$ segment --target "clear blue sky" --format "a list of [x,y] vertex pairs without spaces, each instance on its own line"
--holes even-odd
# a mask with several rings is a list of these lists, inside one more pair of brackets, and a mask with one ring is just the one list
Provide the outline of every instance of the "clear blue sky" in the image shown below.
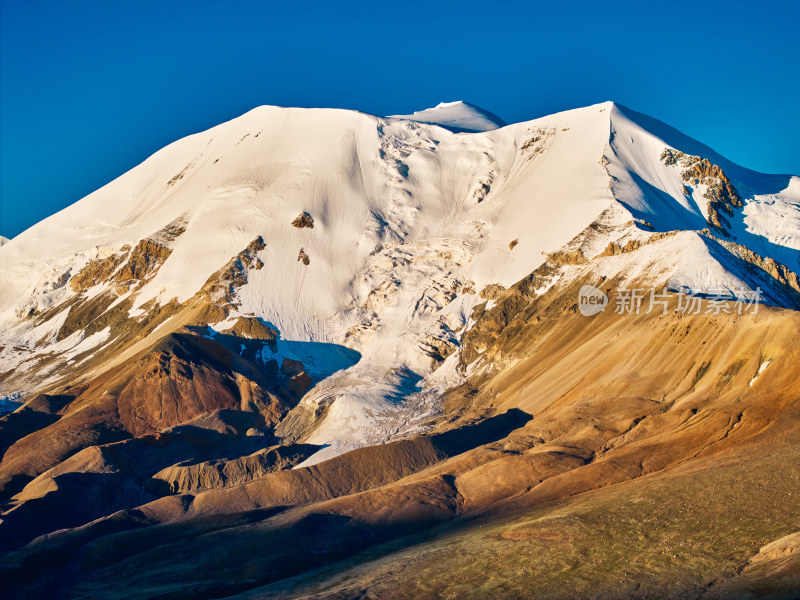
[[477,104],[512,122],[610,99],[660,119],[711,146],[734,161],[765,172],[800,174],[800,9],[797,2],[676,1],[496,2],[326,2],[162,1],[2,0],[0,234],[11,237],[111,180],[173,140],[228,120],[260,104],[342,107],[378,114],[406,113],[458,98]]

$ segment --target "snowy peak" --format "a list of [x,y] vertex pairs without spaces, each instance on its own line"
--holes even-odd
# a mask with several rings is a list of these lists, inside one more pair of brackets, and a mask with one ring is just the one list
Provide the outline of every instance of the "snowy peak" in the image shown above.
[[0,246],[2,246],[8,242],[9,241],[10,241],[9,239],[1,235],[0,236]]
[[742,167],[723,157],[710,148],[662,122],[619,105],[613,105],[611,112],[609,147],[604,159],[611,181],[611,189],[615,197],[637,219],[658,231],[701,230],[708,228],[729,241],[737,243],[762,256],[795,269],[800,255],[800,195],[795,177],[788,175],[767,175]]
[[460,101],[440,103],[435,107],[415,112],[409,115],[391,115],[390,118],[396,118],[430,124],[438,125],[455,132],[482,132],[494,130],[505,126],[506,124],[501,118],[486,110],[466,102]]

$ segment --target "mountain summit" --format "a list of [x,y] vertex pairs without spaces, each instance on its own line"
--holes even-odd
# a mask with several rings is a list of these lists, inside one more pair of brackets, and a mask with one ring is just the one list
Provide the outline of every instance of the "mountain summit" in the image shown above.
[[415,112],[410,115],[392,115],[391,118],[396,118],[441,126],[456,132],[485,132],[503,127],[507,124],[497,116],[486,110],[462,101],[440,103],[435,107]]
[[[229,122],[170,144],[126,174],[0,246],[0,405],[0,500],[0,577],[16,597],[107,597],[120,589],[141,598],[167,594],[285,596],[289,578],[295,596],[402,597],[461,594],[465,587],[507,597],[659,596],[668,588],[678,597],[757,588],[794,573],[800,473],[800,345],[800,177],[751,172],[657,120],[609,101],[508,126],[489,112],[459,101],[404,116],[380,117],[347,110],[259,107]],[[318,570],[351,558],[345,574]],[[378,564],[368,550],[388,540]]]

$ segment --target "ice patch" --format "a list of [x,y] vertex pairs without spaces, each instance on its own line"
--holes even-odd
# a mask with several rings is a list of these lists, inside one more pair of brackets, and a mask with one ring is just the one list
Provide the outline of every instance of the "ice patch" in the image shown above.
[[769,359],[762,362],[756,374],[753,378],[749,383],[749,386],[752,387],[757,378],[758,378],[771,363],[773,359]]

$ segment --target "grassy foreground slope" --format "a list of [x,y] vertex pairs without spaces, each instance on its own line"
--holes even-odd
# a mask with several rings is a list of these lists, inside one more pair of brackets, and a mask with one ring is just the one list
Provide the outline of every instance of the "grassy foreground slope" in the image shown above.
[[348,562],[301,579],[283,582],[238,597],[245,598],[580,598],[796,598],[800,587],[800,562],[774,561],[772,565],[748,565],[761,546],[800,529],[800,449],[784,447],[762,452],[760,456],[742,456],[736,452],[567,499],[515,511],[505,516],[489,515],[454,526],[446,526],[417,539],[409,539],[378,549],[385,556],[363,554]]

